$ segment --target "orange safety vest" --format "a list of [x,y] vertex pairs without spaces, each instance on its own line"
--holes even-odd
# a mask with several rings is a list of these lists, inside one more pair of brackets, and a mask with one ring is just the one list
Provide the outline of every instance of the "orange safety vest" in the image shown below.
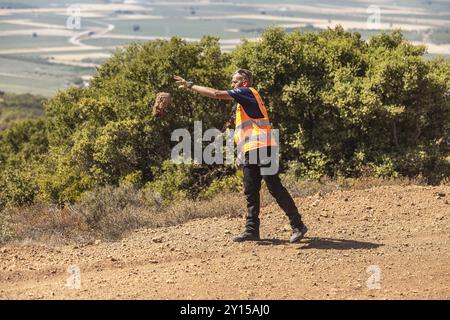
[[234,139],[237,146],[237,152],[245,152],[263,147],[276,146],[275,140],[271,132],[271,127],[266,108],[258,92],[253,87],[248,88],[251,90],[255,97],[261,112],[264,117],[256,119],[252,118],[245,112],[243,107],[239,104],[237,104],[236,113],[235,128]]

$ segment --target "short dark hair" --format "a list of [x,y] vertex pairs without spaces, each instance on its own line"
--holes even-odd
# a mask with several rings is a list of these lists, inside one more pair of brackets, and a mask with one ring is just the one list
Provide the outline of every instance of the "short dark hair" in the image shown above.
[[251,87],[253,84],[253,77],[252,72],[246,69],[237,69],[235,73],[242,75],[248,82]]

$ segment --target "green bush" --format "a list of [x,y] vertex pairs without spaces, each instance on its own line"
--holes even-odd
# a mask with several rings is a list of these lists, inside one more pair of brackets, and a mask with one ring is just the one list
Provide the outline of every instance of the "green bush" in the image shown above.
[[38,191],[38,187],[31,172],[24,167],[14,168],[9,167],[1,172],[0,187],[0,209],[1,209],[7,206],[20,206],[32,203],[34,200]]
[[235,175],[228,176],[214,180],[210,185],[202,190],[199,195],[199,199],[212,199],[213,197],[222,193],[226,193],[239,192],[243,191],[243,180],[242,175],[238,174],[242,171],[238,171]]
[[227,190],[233,191],[239,188],[239,183],[237,177],[230,177],[223,179],[235,172],[233,168],[228,167],[201,165],[193,163],[189,164],[175,164],[170,160],[166,160],[158,167],[152,168],[155,175],[154,180],[147,183],[143,188],[157,194],[166,203],[174,200],[191,199],[195,199],[198,197],[209,197],[216,193],[216,189],[221,186],[223,187],[228,186]]
[[[450,90],[450,60],[440,58],[430,61],[423,59],[425,48],[421,46],[414,46],[405,41],[400,32],[383,33],[366,42],[361,39],[358,33],[345,32],[340,26],[320,33],[285,32],[277,27],[267,30],[259,42],[245,42],[232,53],[232,64],[253,70],[257,86],[266,102],[274,127],[280,129],[282,159],[299,162],[297,172],[300,176],[318,179],[322,176],[342,177],[356,177],[366,174],[369,167],[377,175],[423,175],[429,177],[429,181],[434,183],[450,174],[444,164],[444,160],[450,152],[449,138],[450,110],[449,94]],[[438,143],[438,147],[429,147]]]

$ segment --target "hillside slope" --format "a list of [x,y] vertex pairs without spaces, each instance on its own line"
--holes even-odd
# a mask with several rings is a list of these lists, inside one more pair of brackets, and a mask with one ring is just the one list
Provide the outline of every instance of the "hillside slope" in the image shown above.
[[[229,238],[243,228],[243,220],[229,217],[195,220],[183,225],[164,228],[139,230],[119,242],[109,243],[97,241],[91,245],[54,247],[32,244],[10,245],[0,248],[0,299],[83,299],[87,298],[124,299],[353,299],[450,299],[450,186],[427,187],[419,186],[385,186],[362,190],[340,191],[320,196],[295,199],[309,228],[307,236],[300,244],[288,244],[290,233],[287,219],[275,203],[261,209],[261,235],[264,240],[256,243],[232,243]],[[77,265],[81,272],[81,289],[66,288],[67,270],[70,265]],[[368,290],[367,281],[372,274],[366,271],[371,266],[380,270],[380,288]]]

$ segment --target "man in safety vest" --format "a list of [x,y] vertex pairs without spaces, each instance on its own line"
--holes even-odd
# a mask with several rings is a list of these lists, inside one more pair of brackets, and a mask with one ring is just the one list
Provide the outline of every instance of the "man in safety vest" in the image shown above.
[[235,141],[238,146],[238,154],[244,155],[240,160],[243,167],[244,181],[244,190],[247,201],[247,207],[248,211],[246,221],[245,231],[232,239],[237,242],[246,241],[256,241],[260,239],[259,230],[260,221],[259,217],[260,207],[260,196],[261,180],[264,179],[270,193],[276,200],[288,217],[293,231],[290,240],[291,244],[300,241],[307,231],[296,206],[291,196],[281,182],[277,172],[263,172],[268,164],[268,159],[273,161],[272,155],[277,145],[272,133],[267,111],[259,94],[253,87],[253,78],[251,72],[245,69],[239,69],[232,75],[231,90],[218,90],[194,84],[178,76],[174,77],[179,87],[187,89],[209,98],[227,100],[236,100],[234,117],[235,127]]

